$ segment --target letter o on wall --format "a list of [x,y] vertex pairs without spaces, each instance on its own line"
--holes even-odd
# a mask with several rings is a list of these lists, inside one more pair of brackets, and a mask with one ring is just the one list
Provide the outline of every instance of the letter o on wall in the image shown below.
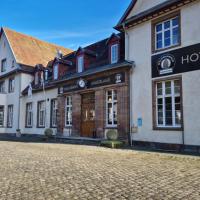
[[197,62],[199,59],[199,54],[195,53],[193,53],[190,57],[191,62]]

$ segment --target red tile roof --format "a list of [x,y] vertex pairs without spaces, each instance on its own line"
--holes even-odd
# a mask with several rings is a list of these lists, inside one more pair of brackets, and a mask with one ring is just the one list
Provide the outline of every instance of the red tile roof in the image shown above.
[[7,28],[3,28],[3,30],[10,44],[16,59],[17,63],[34,67],[38,64],[43,64],[41,65],[46,66],[50,60],[54,59],[58,50],[61,50],[63,54],[64,55],[68,54],[72,52],[72,50],[43,41],[40,40],[31,36],[26,35],[12,30]]

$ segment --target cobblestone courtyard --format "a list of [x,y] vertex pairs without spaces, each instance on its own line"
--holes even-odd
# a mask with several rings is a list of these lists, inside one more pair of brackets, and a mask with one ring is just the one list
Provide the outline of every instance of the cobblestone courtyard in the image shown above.
[[196,157],[168,155],[153,153],[148,153],[125,150],[114,150],[94,147],[74,145],[58,144],[19,143],[9,142],[0,142],[0,199],[13,200],[11,199],[29,200],[44,199],[48,200],[55,199],[92,199],[90,200],[102,199],[186,199],[184,200],[200,199],[200,159]]

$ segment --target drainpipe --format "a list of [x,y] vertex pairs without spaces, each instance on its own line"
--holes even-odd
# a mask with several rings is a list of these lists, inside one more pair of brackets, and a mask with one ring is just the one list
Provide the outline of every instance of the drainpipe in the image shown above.
[[[133,63],[133,66],[130,71],[129,78],[129,97],[130,95],[129,102],[129,106],[130,110],[129,113],[130,117],[129,122],[129,134],[128,138],[129,140],[129,144],[132,144],[131,137],[132,122],[133,120],[132,113],[133,115],[132,108],[132,102],[131,104],[132,100],[132,80],[133,68],[135,67],[135,63]],[[124,22],[123,24],[122,24],[125,35],[125,58],[126,60],[130,60],[129,57],[129,35],[126,29],[125,24]]]
[[19,96],[18,100],[19,98],[18,107],[18,128],[16,129],[20,129],[20,111],[21,111],[20,107],[21,103],[20,105],[21,101],[21,73],[18,73],[19,77]]

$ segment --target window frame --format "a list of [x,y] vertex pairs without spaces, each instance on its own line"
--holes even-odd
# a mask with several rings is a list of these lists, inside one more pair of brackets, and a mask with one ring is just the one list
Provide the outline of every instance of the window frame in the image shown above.
[[[155,53],[163,51],[174,48],[180,46],[181,46],[181,19],[180,10],[178,10],[174,12],[167,15],[165,15],[161,17],[159,17],[159,18],[152,21],[152,53]],[[156,26],[160,24],[173,19],[175,18],[178,17],[178,24],[179,24],[178,28],[179,34],[178,43],[174,45],[172,45],[165,47],[157,49],[157,42],[156,35],[157,37],[156,30]],[[162,37],[163,40],[164,36],[164,34]],[[170,35],[171,37],[171,34]],[[164,43],[164,40],[163,41]]]
[[[111,45],[110,48],[110,58],[111,64],[114,64],[118,62],[119,60],[119,44],[117,43],[115,43]],[[116,46],[117,47],[116,50],[115,54],[116,52],[116,58],[117,59],[113,60],[113,50]]]
[[[58,80],[59,78],[59,65],[60,64],[56,63],[53,68],[53,78],[54,80]],[[55,72],[56,74],[57,75],[55,78]],[[55,70],[56,70],[57,71],[55,71]]]
[[[11,78],[9,78],[8,83],[8,93],[14,93],[15,89],[15,85],[14,87],[15,83],[15,78],[13,77]],[[14,80],[14,84],[13,82]]]
[[[77,71],[78,73],[82,73],[84,70],[84,55],[79,55],[77,58]],[[80,62],[82,65],[83,66],[80,66]],[[81,63],[80,61],[81,58]],[[80,69],[80,67],[81,67],[81,68]]]
[[[58,115],[58,101],[55,97],[54,99],[51,99],[51,113],[50,120],[51,128],[57,128],[58,124],[57,123],[58,119],[57,121],[58,117],[57,119]],[[55,118],[55,123],[54,120],[54,116]],[[55,104],[55,108],[54,106]]]
[[[0,94],[5,94],[6,93],[5,88],[5,81],[0,81],[0,90]],[[4,89],[1,90],[1,88],[2,88]],[[2,86],[2,87],[1,87],[1,86]]]
[[[7,59],[5,58],[1,60],[1,70],[2,74],[4,72],[6,72],[7,64]],[[5,63],[5,66],[3,66],[3,63]]]
[[[7,128],[12,128],[13,126],[13,117],[14,111],[13,113],[14,109],[14,107],[11,103],[11,105],[8,105],[7,110]],[[11,116],[9,115],[12,114]]]
[[[0,123],[0,128],[4,128],[5,123],[4,125],[5,110],[5,106],[1,105],[0,106],[0,114],[2,112],[3,113],[2,118],[2,126]],[[2,110],[1,111],[1,109],[2,109]]]
[[[73,107],[72,102],[72,96],[66,96],[65,101],[65,127],[67,128],[68,127],[72,127],[72,105]],[[67,123],[68,121],[67,120],[68,112],[70,112],[71,110],[71,122],[69,119],[69,123]],[[67,101],[68,102],[67,100],[68,98],[70,103],[68,105]]]
[[[171,131],[175,130],[176,131],[180,131],[184,130],[184,122],[183,124],[184,118],[183,114],[182,93],[182,78],[181,76],[178,76],[174,77],[164,78],[153,80],[152,83],[152,101],[153,109],[153,130],[167,130]],[[179,94],[180,100],[180,105],[181,121],[180,125],[176,125],[174,124],[175,120],[175,110],[174,105],[175,107],[175,102],[173,99],[175,99],[176,95],[174,95],[174,92],[171,94],[172,96],[172,121],[173,125],[171,126],[162,125],[158,125],[158,120],[157,99],[158,101],[157,92],[157,84],[163,82],[175,81],[178,80],[180,84],[180,96]],[[167,97],[162,93],[163,98]],[[175,91],[173,86],[173,90],[171,87],[171,91]],[[163,108],[165,106],[164,102],[163,104]],[[163,91],[163,87],[162,85],[162,89]],[[175,86],[173,84],[171,85]],[[164,117],[163,120],[165,120]],[[170,97],[170,95],[168,96]],[[164,108],[163,109],[164,111]]]
[[[32,128],[33,126],[33,103],[32,102],[28,102],[26,105],[26,116],[25,127],[28,128]],[[30,113],[31,119],[31,124],[28,124],[29,119],[28,121],[28,119]],[[29,111],[28,108],[31,104],[31,108]]]
[[[40,128],[45,128],[46,122],[46,104],[45,100],[41,100],[43,101],[38,101],[37,108],[37,127]],[[44,119],[43,120],[44,124],[40,124],[40,112],[43,111],[44,113]],[[40,104],[41,104],[44,103],[44,109],[42,110],[40,110]]]
[[[118,126],[118,102],[117,93],[118,93],[116,89],[108,89],[110,90],[106,90],[106,96],[105,94],[106,98],[106,127],[111,128],[117,128]],[[108,104],[112,104],[112,108],[113,108],[115,103],[117,103],[117,112],[116,116],[117,120],[117,124],[114,123],[114,110],[112,110],[112,124],[109,124],[108,121],[109,117],[108,119]],[[108,92],[112,92],[112,99],[109,103],[108,99]],[[114,92],[116,92],[116,101],[114,98]]]

